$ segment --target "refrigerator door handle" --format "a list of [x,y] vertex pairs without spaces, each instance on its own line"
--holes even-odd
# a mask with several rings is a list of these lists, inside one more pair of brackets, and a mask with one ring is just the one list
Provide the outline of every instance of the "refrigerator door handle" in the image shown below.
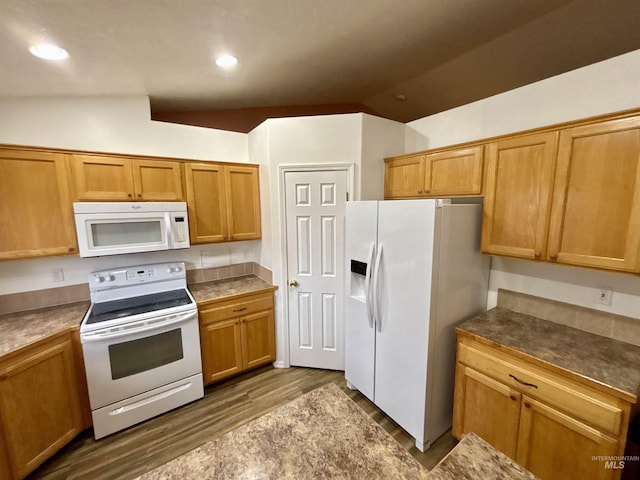
[[372,292],[371,291],[371,279],[373,271],[373,266],[375,250],[375,242],[371,242],[368,257],[368,261],[366,270],[365,275],[365,290],[366,310],[370,328],[374,328],[374,321],[371,303]]
[[381,332],[382,321],[380,316],[378,296],[378,286],[380,271],[380,265],[383,252],[383,245],[379,243],[376,256],[373,284],[373,292],[374,320],[377,327],[378,332]]

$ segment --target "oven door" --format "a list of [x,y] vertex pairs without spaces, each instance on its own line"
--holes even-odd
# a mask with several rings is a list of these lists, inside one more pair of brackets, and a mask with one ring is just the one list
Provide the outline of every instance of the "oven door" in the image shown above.
[[197,309],[165,316],[160,316],[81,334],[90,402],[93,410],[202,372]]

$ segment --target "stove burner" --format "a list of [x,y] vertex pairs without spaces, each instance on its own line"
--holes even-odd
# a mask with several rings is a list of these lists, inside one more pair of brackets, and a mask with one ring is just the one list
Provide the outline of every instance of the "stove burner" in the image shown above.
[[192,303],[185,289],[176,290],[105,302],[93,304],[90,314],[85,323],[92,324],[145,313],[159,311],[174,307],[185,305]]

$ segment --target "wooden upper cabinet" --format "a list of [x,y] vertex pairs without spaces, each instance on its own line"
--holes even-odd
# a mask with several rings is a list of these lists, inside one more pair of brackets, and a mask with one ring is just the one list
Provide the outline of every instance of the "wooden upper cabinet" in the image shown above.
[[227,210],[230,240],[245,240],[261,238],[261,224],[259,178],[258,166],[240,166],[230,165],[224,167],[224,172]]
[[424,189],[425,167],[424,155],[417,155],[415,156],[385,160],[384,193],[385,198],[399,198],[418,197],[422,195]]
[[258,169],[256,165],[241,166],[212,163],[185,163],[185,179],[190,231],[190,239],[192,244],[255,239],[261,238],[260,198]]
[[67,164],[63,154],[13,149],[0,149],[0,217],[3,221],[0,237],[0,259],[11,259],[77,253],[77,244],[69,185],[67,181]]
[[486,168],[481,250],[485,253],[536,259],[545,259],[546,241],[555,165],[558,132],[545,133],[510,138],[490,143],[487,147],[487,163]]
[[191,244],[227,241],[228,235],[227,214],[223,166],[218,164],[207,164],[185,163],[185,180]]
[[635,117],[575,127],[561,131],[549,233],[548,260],[569,264],[633,272],[640,272],[640,118]]
[[385,160],[385,198],[405,198],[480,195],[482,187],[483,145],[473,147],[453,149],[429,154],[422,154]]
[[73,166],[76,188],[76,195],[79,200],[94,201],[125,201],[130,200],[159,201],[176,201],[183,200],[180,162],[145,159],[135,159],[113,156],[107,156],[76,154],[72,154]]
[[134,187],[137,199],[147,201],[183,201],[181,167],[180,162],[174,161],[147,160],[141,159],[132,161]]
[[433,196],[479,195],[482,189],[483,157],[483,151],[484,147],[481,145],[468,148],[451,150],[425,155],[425,182],[424,195]]

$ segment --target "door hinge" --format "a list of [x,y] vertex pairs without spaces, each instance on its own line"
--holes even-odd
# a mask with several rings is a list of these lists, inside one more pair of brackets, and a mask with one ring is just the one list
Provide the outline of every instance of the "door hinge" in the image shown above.
[[349,201],[349,192],[346,192],[346,201]]

